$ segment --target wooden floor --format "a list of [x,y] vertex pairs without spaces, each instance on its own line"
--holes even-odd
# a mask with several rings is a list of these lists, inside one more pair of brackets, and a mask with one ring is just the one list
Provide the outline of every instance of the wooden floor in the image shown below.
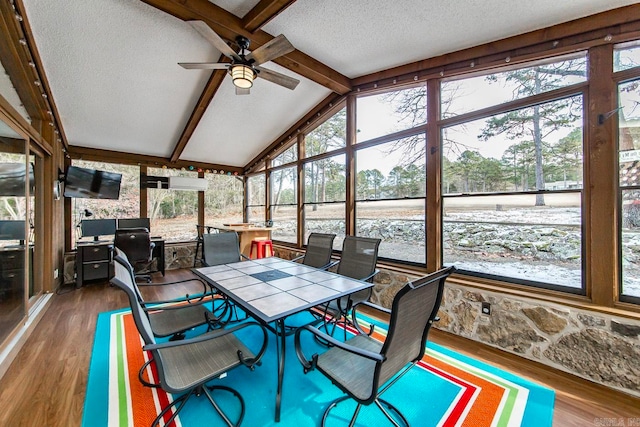
[[[125,293],[106,284],[92,284],[77,290],[65,287],[55,296],[44,317],[0,382],[0,426],[27,426],[68,427],[81,425],[84,398],[97,314],[101,312],[127,307]],[[556,390],[556,401],[553,426],[640,426],[640,400],[575,377],[465,339],[434,330],[429,337],[433,341],[522,376]],[[185,285],[142,288],[147,299],[162,299],[196,292],[195,283]],[[191,272],[185,270],[167,272],[166,280],[177,280],[191,277]],[[163,281],[162,276],[154,274],[154,282]]]

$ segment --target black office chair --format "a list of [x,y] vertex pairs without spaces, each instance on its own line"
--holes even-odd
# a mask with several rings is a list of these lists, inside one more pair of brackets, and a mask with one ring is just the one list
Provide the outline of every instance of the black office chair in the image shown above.
[[333,242],[336,236],[335,234],[315,233],[311,233],[308,238],[307,246],[305,254],[292,260],[292,261],[302,260],[302,264],[323,269],[330,267],[332,264],[331,259],[333,248]]
[[[304,326],[297,331],[295,337],[296,353],[305,373],[317,369],[346,394],[330,403],[323,415],[321,425],[324,426],[331,410],[341,402],[351,398],[358,403],[348,426],[353,426],[362,406],[374,403],[391,422],[395,426],[409,426],[409,422],[395,406],[381,398],[382,394],[394,384],[418,362],[423,358],[428,335],[431,325],[436,321],[446,279],[454,271],[454,267],[448,267],[407,284],[397,293],[393,301],[391,311],[366,302],[362,303],[391,315],[387,335],[383,343],[365,334],[358,334],[344,343],[312,326]],[[330,343],[330,349],[322,354],[314,354],[310,359],[304,355],[300,338],[302,332],[310,332],[321,341]]]
[[117,229],[115,234],[114,245],[125,253],[130,263],[133,265],[136,272],[136,279],[145,279],[148,283],[152,280],[150,274],[138,274],[142,269],[147,269],[153,260],[153,251],[155,244],[151,242],[149,230],[146,228],[125,228],[121,229]]

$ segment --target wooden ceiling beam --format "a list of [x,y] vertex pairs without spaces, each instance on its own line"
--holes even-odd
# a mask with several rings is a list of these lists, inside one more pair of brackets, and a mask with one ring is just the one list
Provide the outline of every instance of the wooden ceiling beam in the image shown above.
[[295,2],[295,0],[260,0],[258,4],[251,9],[242,19],[242,24],[243,28],[253,33],[254,32],[260,29],[284,10]]
[[[252,33],[243,27],[243,21],[239,18],[207,0],[142,0],[143,2],[183,20],[201,20],[205,22],[222,38],[228,40],[235,40],[236,35],[241,35],[249,39],[253,50],[257,49],[275,37],[261,30],[256,31]],[[351,91],[351,80],[333,69],[298,50],[293,51],[272,61],[339,94],[345,94]]]
[[166,165],[172,168],[191,168],[200,169],[220,170],[233,173],[242,174],[244,168],[233,166],[191,161],[181,160],[171,163],[169,158],[155,156],[127,153],[116,151],[76,146],[70,146],[68,153],[72,159],[80,159],[90,161],[98,161],[134,165],[144,165],[148,167],[155,167],[159,168]]
[[[170,162],[174,163],[178,161],[195,130],[205,113],[211,101],[220,87],[224,79],[227,74],[227,70],[214,70],[211,75],[193,111],[190,116],[184,129],[176,145],[170,158]],[[221,55],[217,62],[231,62],[226,56]]]

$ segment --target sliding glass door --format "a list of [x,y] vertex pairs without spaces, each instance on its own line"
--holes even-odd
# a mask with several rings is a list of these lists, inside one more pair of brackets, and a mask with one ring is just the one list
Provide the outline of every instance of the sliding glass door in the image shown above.
[[33,170],[26,155],[27,143],[24,137],[2,120],[0,115],[0,347],[11,335],[14,330],[24,319],[27,313],[26,274],[28,270],[29,261],[27,257],[29,253],[29,228],[27,222],[27,198],[28,192],[27,183],[32,182]]

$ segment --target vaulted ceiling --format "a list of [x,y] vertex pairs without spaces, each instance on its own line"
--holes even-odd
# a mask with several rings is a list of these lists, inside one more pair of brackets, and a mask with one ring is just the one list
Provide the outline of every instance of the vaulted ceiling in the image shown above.
[[[16,4],[31,34],[49,86],[61,132],[69,147],[92,148],[152,156],[165,159],[244,167],[321,101],[334,94],[347,94],[358,79],[383,70],[516,35],[637,2],[626,0],[508,0],[463,1],[383,0],[93,0],[71,1],[30,0],[0,0]],[[236,95],[230,78],[225,70],[184,70],[178,62],[216,62],[225,57],[189,24],[188,20],[201,20],[231,44],[238,34],[249,38],[251,51],[283,33],[297,50],[264,64],[265,68],[299,79],[301,83],[292,91],[258,77],[249,95]],[[26,117],[17,92],[19,85],[0,72],[0,94]],[[3,61],[4,70],[12,77],[11,66]]]

